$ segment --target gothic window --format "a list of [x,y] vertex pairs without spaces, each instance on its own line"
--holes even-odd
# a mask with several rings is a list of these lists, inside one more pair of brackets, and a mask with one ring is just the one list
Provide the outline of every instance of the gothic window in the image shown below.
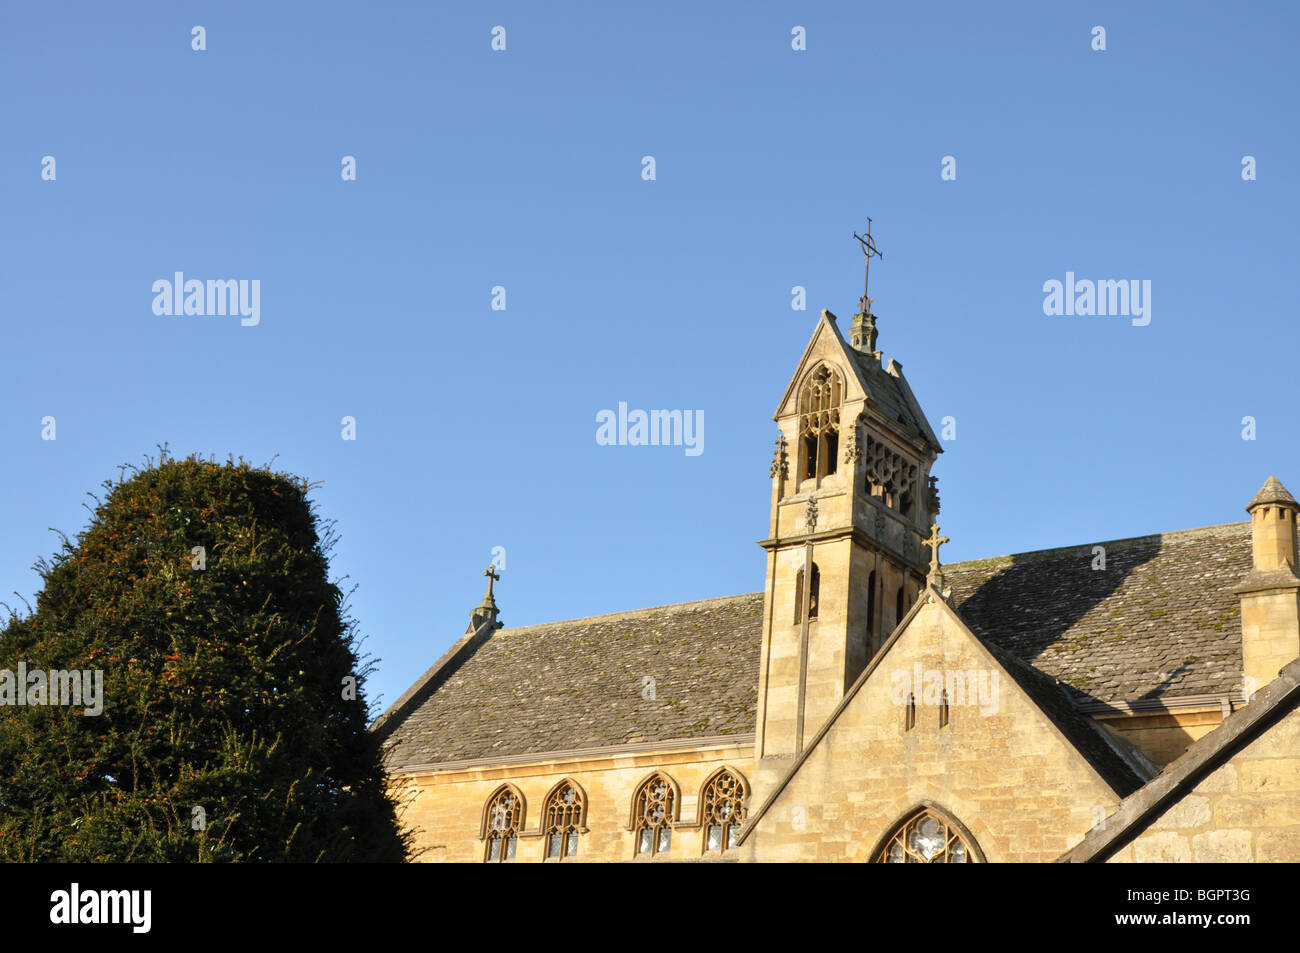
[[809,588],[809,607],[808,616],[810,620],[814,620],[818,617],[820,573],[817,564],[813,562],[811,572],[811,578]]
[[915,499],[915,487],[918,471],[917,466],[868,434],[865,458],[865,491],[867,495],[878,497],[884,505],[906,516],[912,515]]
[[706,783],[701,801],[701,821],[704,828],[705,851],[725,851],[735,848],[745,817],[744,801],[746,794],[744,780],[736,773],[724,768],[712,776]]
[[830,367],[823,365],[811,374],[805,383],[801,395],[799,429],[801,464],[800,477],[807,479],[818,479],[836,472],[838,460],[839,422],[839,409],[843,396],[843,388],[841,376]]
[[949,698],[945,687],[942,693],[939,714],[939,727],[944,729],[949,723]]
[[550,860],[576,857],[579,837],[585,822],[586,801],[581,789],[571,781],[566,780],[556,787],[547,798],[543,807],[543,830],[546,847],[545,858]]
[[896,625],[901,623],[904,614],[905,600],[904,588],[901,584],[897,591],[896,597],[895,614]]
[[523,825],[523,809],[522,798],[515,789],[508,785],[499,789],[488,801],[485,812],[486,845],[485,862],[497,862],[513,860],[516,854],[518,835]]
[[634,795],[633,808],[633,825],[637,856],[648,857],[669,852],[671,844],[671,828],[675,806],[675,792],[672,784],[664,775],[656,773],[641,784]]
[[914,694],[909,693],[906,700],[905,723],[905,731],[909,731],[915,726],[916,718],[916,706]]
[[867,605],[867,640],[869,649],[874,647],[875,633],[875,617],[876,599],[877,573],[874,569],[869,575]]
[[933,809],[925,808],[908,818],[887,840],[874,861],[880,863],[966,863],[979,862],[980,858],[967,839],[952,822]]
[[[810,621],[817,619],[818,615],[820,573],[817,564],[812,563],[812,573],[809,588],[809,608],[808,617]],[[804,570],[800,569],[796,574],[795,611],[795,624],[802,623],[803,617]]]

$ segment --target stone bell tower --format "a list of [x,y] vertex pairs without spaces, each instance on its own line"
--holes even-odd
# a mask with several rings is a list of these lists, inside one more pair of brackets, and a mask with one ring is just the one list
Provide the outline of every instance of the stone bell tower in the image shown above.
[[[833,315],[824,309],[774,417],[780,431],[770,472],[772,483],[768,538],[759,542],[768,552],[755,752],[759,777],[802,750],[909,609],[924,586],[929,561],[922,542],[939,510],[938,491],[929,471],[941,447],[902,374],[902,365],[892,359],[884,366],[877,342],[876,318],[865,290],[847,343]],[[869,259],[876,252],[869,236],[862,240]]]

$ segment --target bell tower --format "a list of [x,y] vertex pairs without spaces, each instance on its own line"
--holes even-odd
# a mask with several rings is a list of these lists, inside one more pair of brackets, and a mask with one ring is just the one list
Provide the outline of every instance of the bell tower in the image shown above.
[[[939,512],[938,491],[929,470],[942,449],[895,360],[883,367],[874,314],[865,289],[847,342],[834,315],[824,309],[774,416],[779,432],[770,473],[772,481],[768,537],[760,542],[768,553],[755,751],[758,775],[801,752],[925,587],[929,561],[923,542]],[[861,240],[867,259],[878,255],[869,233]]]

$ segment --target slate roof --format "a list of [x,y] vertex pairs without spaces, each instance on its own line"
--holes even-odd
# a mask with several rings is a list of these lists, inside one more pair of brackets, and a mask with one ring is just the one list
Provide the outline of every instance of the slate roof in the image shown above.
[[846,347],[846,352],[852,355],[866,383],[869,395],[876,408],[883,416],[902,425],[903,430],[920,441],[933,445],[942,453],[942,449],[929,426],[909,395],[903,380],[891,374],[876,361],[866,359],[850,347]]
[[[1245,578],[1252,566],[1250,524],[1235,523],[944,566],[960,615],[973,632],[1068,685],[1079,699],[1112,703],[1173,696],[1241,693],[1242,662],[1239,600],[1231,588]],[[1093,545],[1105,546],[1105,570],[1093,570]]]
[[[610,615],[501,630],[465,637],[375,724],[388,745],[389,770],[398,771],[420,765],[627,744],[750,734],[755,726],[763,596],[761,592]],[[1073,710],[1079,701],[1121,702],[1164,697],[1239,692],[1242,667],[1238,598],[1231,590],[1251,569],[1250,524],[1235,523],[1104,543],[1107,568],[1094,571],[1093,544],[944,566],[959,615],[1087,756],[1122,793],[1132,781],[1124,767],[1105,768],[1115,757],[1090,721]],[[655,699],[642,699],[643,677],[655,678]]]
[[[390,772],[419,765],[530,752],[566,751],[592,747],[753,733],[756,717],[763,596],[762,592],[628,612],[496,631],[423,697],[408,699],[406,713],[387,723]],[[648,697],[646,678],[654,678],[653,699]]]

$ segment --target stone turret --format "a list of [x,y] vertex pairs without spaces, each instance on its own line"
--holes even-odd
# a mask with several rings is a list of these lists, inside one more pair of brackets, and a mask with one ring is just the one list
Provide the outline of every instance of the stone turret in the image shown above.
[[1282,667],[1300,657],[1300,578],[1297,574],[1297,516],[1300,506],[1275,476],[1271,476],[1246,508],[1251,517],[1253,566],[1246,578],[1233,591],[1240,597],[1245,693],[1249,697],[1275,679]]

